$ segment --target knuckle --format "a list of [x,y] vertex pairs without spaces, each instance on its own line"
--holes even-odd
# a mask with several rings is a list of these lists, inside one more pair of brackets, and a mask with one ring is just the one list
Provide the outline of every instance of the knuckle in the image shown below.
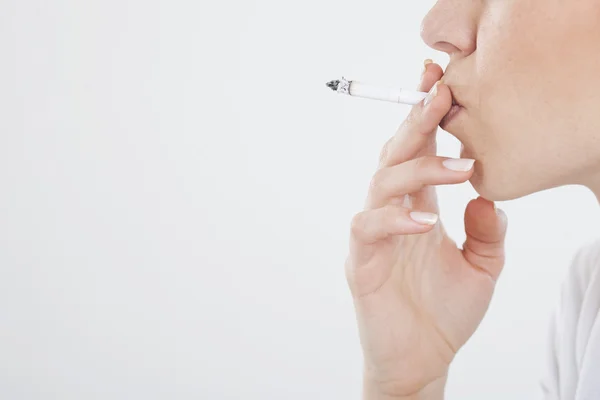
[[352,292],[354,292],[354,284],[353,286],[354,278],[354,272],[355,270],[354,261],[352,257],[348,256],[345,261],[344,264],[344,269],[346,280]]
[[414,159],[406,166],[406,170],[405,174],[412,184],[413,185],[422,185],[424,180],[425,172],[427,165],[427,157],[420,157],[415,159]]
[[420,117],[421,113],[419,111],[417,107],[414,107],[409,113],[404,121],[403,126],[406,129],[412,130],[420,119]]
[[369,186],[369,192],[376,194],[380,193],[383,189],[384,184],[385,180],[385,175],[387,175],[388,169],[384,168],[375,172],[375,173],[371,179]]
[[366,212],[363,211],[355,215],[354,216],[351,221],[351,234],[356,237],[363,237],[366,231]]
[[388,158],[388,154],[390,149],[393,138],[391,138],[385,143],[381,150],[379,157],[379,161],[382,162],[383,162]]
[[433,159],[429,156],[423,156],[413,160],[412,165],[413,173],[416,173],[424,170],[428,168],[428,167],[431,163],[431,159]]
[[424,157],[420,157],[415,159],[414,159],[412,163],[411,162],[412,166],[413,173],[420,171],[422,169],[423,169],[425,163],[425,159]]

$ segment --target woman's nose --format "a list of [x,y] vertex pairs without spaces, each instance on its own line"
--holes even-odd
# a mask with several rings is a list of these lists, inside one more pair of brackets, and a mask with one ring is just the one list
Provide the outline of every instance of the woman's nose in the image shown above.
[[474,51],[476,46],[476,33],[478,16],[476,3],[481,3],[476,1],[454,0],[438,0],[434,6],[424,18],[421,25],[421,36],[424,42],[433,49],[447,53],[451,56],[458,53],[465,57]]

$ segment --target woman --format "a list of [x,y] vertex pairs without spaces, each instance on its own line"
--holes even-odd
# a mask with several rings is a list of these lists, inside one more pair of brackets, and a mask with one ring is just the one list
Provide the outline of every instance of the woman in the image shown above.
[[[423,21],[422,38],[430,47],[448,54],[451,59],[445,72],[435,63],[426,62],[419,90],[430,91],[427,99],[415,107],[381,152],[379,167],[372,180],[365,207],[352,221],[350,251],[346,264],[347,277],[354,300],[364,356],[364,399],[442,399],[447,373],[455,355],[475,331],[487,309],[504,262],[504,238],[507,227],[506,214],[494,207],[493,200],[508,200],[553,187],[570,184],[584,184],[600,197],[600,78],[600,1],[518,0],[439,0]],[[543,388],[545,399],[578,400],[600,399],[600,334],[594,320],[600,308],[600,283],[598,279],[598,246],[583,247],[573,263],[551,334],[549,366]],[[469,180],[482,197],[470,202],[465,212],[466,243],[460,249],[446,234],[439,220],[434,185],[462,183]],[[435,133],[438,125],[462,141],[461,159],[454,160],[436,156]]]

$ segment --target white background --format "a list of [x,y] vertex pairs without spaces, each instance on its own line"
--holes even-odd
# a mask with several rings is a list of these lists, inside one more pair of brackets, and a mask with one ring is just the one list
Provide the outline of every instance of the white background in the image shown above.
[[[229,1],[139,0],[81,1],[3,0],[0,21],[0,398],[14,399],[360,399],[361,358],[351,301],[343,272],[350,218],[360,210],[382,144],[393,134],[410,107],[335,96],[323,83],[341,76],[375,83],[415,88],[423,59],[430,57],[445,66],[448,57],[427,48],[420,40],[418,26],[433,1]],[[570,186],[499,205],[509,214],[508,261],[488,316],[452,365],[447,399],[483,399],[531,398],[537,393],[548,321],[570,259],[576,249],[594,238],[599,215],[595,198],[584,189]],[[457,242],[463,242],[462,216],[466,203],[476,195],[469,184],[440,188],[443,221]],[[460,144],[446,132],[439,132],[440,154],[456,157]]]

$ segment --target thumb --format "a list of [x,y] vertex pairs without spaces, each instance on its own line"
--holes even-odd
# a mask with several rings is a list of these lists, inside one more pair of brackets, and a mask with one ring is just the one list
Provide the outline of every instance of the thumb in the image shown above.
[[504,265],[505,260],[504,243],[507,227],[507,218],[505,213],[501,210],[495,208],[494,203],[480,197],[471,201],[467,206],[465,213],[465,229],[467,238],[463,246],[463,255],[468,262],[475,268],[482,270],[490,275],[493,280],[497,280]]

